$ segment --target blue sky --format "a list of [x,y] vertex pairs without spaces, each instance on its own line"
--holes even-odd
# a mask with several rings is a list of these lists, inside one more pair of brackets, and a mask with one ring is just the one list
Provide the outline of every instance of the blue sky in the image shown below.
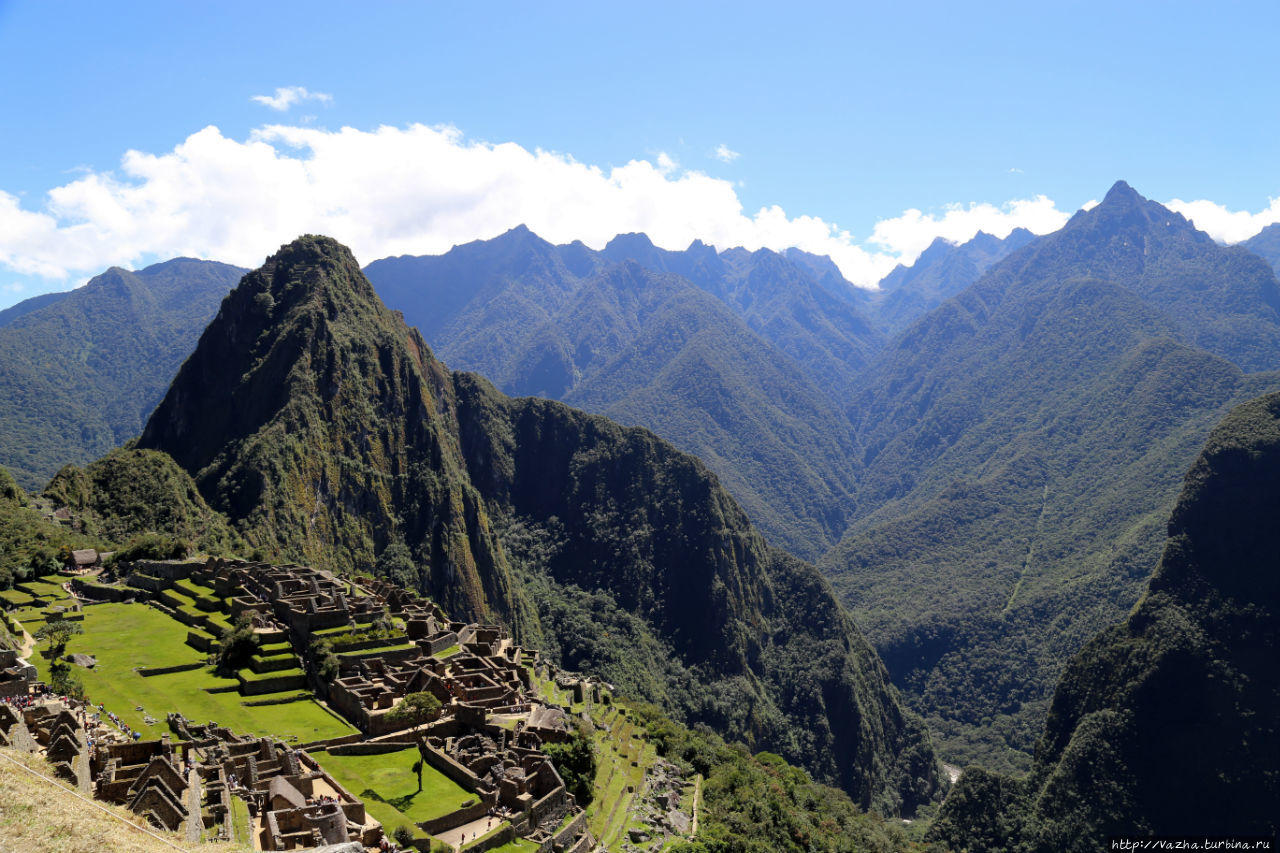
[[[895,4],[647,3],[636,8],[607,3],[45,3],[0,1],[0,128],[0,305],[77,284],[112,264],[138,266],[181,253],[252,265],[301,230],[323,230],[352,245],[363,263],[391,253],[428,253],[499,233],[521,220],[557,243],[578,237],[596,246],[617,230],[646,230],[660,243],[680,247],[696,236],[720,246],[793,244],[832,255],[852,280],[869,285],[898,261],[909,262],[935,235],[962,240],[978,228],[1051,230],[1122,177],[1144,195],[1179,207],[1218,239],[1238,241],[1280,216],[1280,113],[1274,100],[1280,3]],[[263,102],[291,86],[313,94],[278,110]]]

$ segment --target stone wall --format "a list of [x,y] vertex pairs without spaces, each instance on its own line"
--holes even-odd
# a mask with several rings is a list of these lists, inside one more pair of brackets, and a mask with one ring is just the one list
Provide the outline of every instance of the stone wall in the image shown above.
[[382,741],[378,742],[366,741],[334,746],[327,751],[333,755],[374,755],[391,753],[415,747],[415,743],[411,741]]
[[239,690],[242,695],[258,695],[262,694],[305,689],[306,685],[306,679],[304,675],[296,674],[255,680],[239,679],[240,685]]
[[490,807],[482,801],[478,800],[473,805],[449,813],[441,817],[419,823],[416,825],[426,832],[433,835],[452,829],[485,817]]
[[467,768],[449,756],[432,748],[428,748],[425,754],[428,764],[433,768],[468,791],[475,792],[480,784],[479,778]]
[[465,853],[479,853],[505,845],[515,838],[515,833],[511,823],[505,823],[497,829],[462,848]]

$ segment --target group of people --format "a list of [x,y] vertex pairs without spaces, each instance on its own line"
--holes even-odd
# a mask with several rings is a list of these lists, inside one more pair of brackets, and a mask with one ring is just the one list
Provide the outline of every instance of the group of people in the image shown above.
[[318,797],[307,797],[307,805],[325,805],[331,803],[340,803],[339,799],[335,797],[326,795],[322,795]]
[[19,695],[6,696],[1,699],[4,703],[12,706],[20,710],[30,707],[49,698],[52,695],[47,686],[42,686],[41,692],[35,693],[31,693]]
[[[104,705],[100,703],[98,706],[100,712],[106,714],[109,720],[127,736],[136,741],[141,740],[142,732],[133,729],[116,714],[106,710]],[[100,720],[100,714],[95,714],[95,720]]]

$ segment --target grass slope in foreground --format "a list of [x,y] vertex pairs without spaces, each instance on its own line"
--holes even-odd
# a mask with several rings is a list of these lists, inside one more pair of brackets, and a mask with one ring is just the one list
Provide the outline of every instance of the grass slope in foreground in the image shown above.
[[[158,831],[148,826],[146,819],[123,808],[95,801],[94,807],[78,796],[66,784],[53,779],[51,766],[38,757],[6,748],[0,748],[0,837],[5,851],[58,851],[62,853],[171,853],[175,849],[201,853],[247,853],[250,848],[238,844],[212,843],[193,845],[183,842],[178,834]],[[31,774],[31,769],[45,778]]]

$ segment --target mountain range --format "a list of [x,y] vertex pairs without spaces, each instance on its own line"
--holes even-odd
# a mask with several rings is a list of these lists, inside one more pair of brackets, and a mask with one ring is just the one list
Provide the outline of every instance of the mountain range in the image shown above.
[[1097,207],[1076,214],[1062,230],[1033,241],[993,266],[972,286],[917,321],[887,346],[848,409],[862,457],[850,529],[820,563],[911,699],[960,756],[972,757],[982,739],[1029,752],[1062,663],[1096,632],[1128,612],[1158,557],[1181,478],[1213,425],[1234,405],[1280,385],[1280,283],[1262,259],[1241,248],[1222,248],[1180,216],[1118,183]]
[[698,242],[682,253],[658,249],[642,234],[619,235],[598,253],[578,243],[556,247],[521,227],[493,240],[468,244],[439,257],[398,257],[372,262],[366,271],[383,299],[423,332],[448,364],[487,375],[506,394],[548,396],[625,423],[649,427],[710,465],[769,538],[802,557],[817,557],[842,531],[854,457],[840,405],[852,388],[853,377],[879,346],[882,338],[856,306],[855,289],[818,258],[736,250],[720,253]]
[[[1212,428],[1235,404],[1280,387],[1280,286],[1266,261],[1274,227],[1240,247],[1220,247],[1184,219],[1120,183],[1056,234],[935,244],[912,267],[895,270],[874,295],[851,287],[827,259],[795,251],[716,250],[697,242],[679,253],[656,248],[644,235],[621,235],[598,252],[576,243],[555,247],[523,228],[437,256],[375,260],[365,271],[384,300],[421,336],[373,301],[348,253],[323,239],[285,249],[225,301],[140,445],[173,454],[200,492],[261,555],[372,567],[435,593],[461,612],[507,621],[573,666],[602,672],[689,719],[708,722],[812,764],[868,802],[919,802],[935,783],[886,782],[895,771],[854,780],[841,770],[853,729],[821,723],[837,715],[829,685],[861,682],[863,670],[882,672],[838,607],[794,640],[804,606],[825,614],[830,592],[809,568],[763,542],[816,561],[910,705],[926,717],[948,759],[1009,771],[1028,768],[1066,662],[1137,602],[1165,543],[1166,525],[1184,475]],[[724,588],[733,614],[693,630],[684,599],[721,614],[714,601],[668,586],[667,572],[686,571],[684,549],[662,542],[683,511],[752,533],[707,550],[720,569],[697,577]],[[24,484],[68,461],[83,463],[139,430],[54,446],[52,432],[14,424],[2,432],[46,455],[42,468],[15,466]],[[118,503],[101,498],[128,456],[78,474],[65,471],[54,493],[106,514]],[[74,306],[73,293],[0,313],[0,338]],[[878,756],[915,737],[886,710],[864,733]],[[647,429],[697,455],[705,469],[648,436],[538,399],[511,400],[505,394],[555,399]],[[218,530],[193,502],[187,530]],[[97,389],[133,388],[103,371],[90,374]],[[49,411],[90,418],[51,391]],[[790,690],[811,678],[824,687],[794,702]],[[14,412],[45,402],[16,393]],[[758,647],[750,640],[769,624],[777,635]],[[822,665],[824,642],[846,650]]]
[[138,449],[166,454],[187,472],[207,505],[224,514],[248,544],[275,561],[299,560],[321,568],[384,572],[417,587],[465,618],[503,621],[524,642],[554,650],[565,664],[598,673],[634,695],[660,702],[673,713],[804,763],[819,777],[841,785],[861,806],[908,813],[934,796],[940,782],[929,738],[919,719],[902,708],[881,664],[814,567],[768,546],[705,467],[644,429],[627,428],[546,399],[510,399],[478,376],[450,371],[434,357],[419,333],[382,304],[347,249],[329,238],[303,237],[280,250],[229,293],[137,441]]

